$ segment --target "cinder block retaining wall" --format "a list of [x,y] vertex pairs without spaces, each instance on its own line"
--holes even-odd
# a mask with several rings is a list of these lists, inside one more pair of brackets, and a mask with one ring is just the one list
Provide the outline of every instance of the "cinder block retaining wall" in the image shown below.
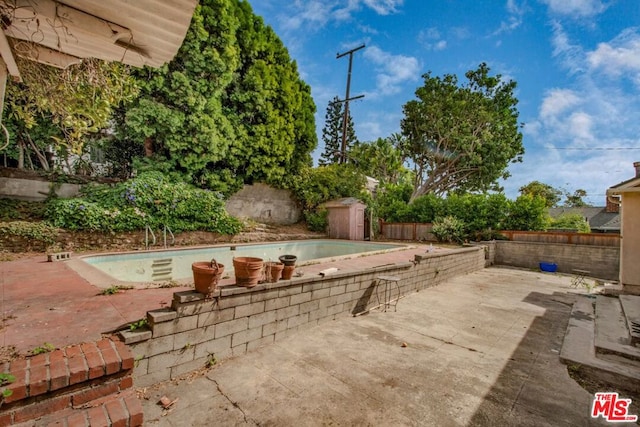
[[502,241],[495,241],[494,264],[534,269],[538,269],[540,261],[552,262],[558,264],[558,272],[571,274],[573,269],[585,270],[590,272],[589,276],[606,280],[619,280],[619,270],[620,248],[616,247],[591,246],[583,245]]
[[[202,367],[214,359],[218,361],[274,342],[290,334],[342,316],[355,315],[378,305],[376,277],[380,275],[398,276],[400,293],[405,298],[414,292],[429,287],[456,276],[482,269],[485,264],[485,252],[482,246],[455,250],[416,255],[414,261],[382,266],[328,276],[301,277],[272,284],[262,284],[250,289],[231,287],[216,291],[211,299],[205,300],[203,295],[194,291],[176,292],[171,307],[147,312],[148,328],[120,333],[134,354],[136,363],[134,374],[136,385],[142,387],[173,378]],[[402,311],[402,300],[397,308]]]

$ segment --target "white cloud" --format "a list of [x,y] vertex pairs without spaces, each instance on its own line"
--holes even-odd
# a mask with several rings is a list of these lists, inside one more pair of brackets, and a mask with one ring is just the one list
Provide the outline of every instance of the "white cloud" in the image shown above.
[[363,0],[363,3],[367,6],[372,9],[377,13],[381,15],[386,15],[398,12],[398,8],[402,6],[405,0]]
[[527,123],[523,131],[527,135],[525,163],[509,167],[513,176],[518,179],[504,183],[508,195],[515,196],[520,186],[527,184],[526,180],[533,176],[538,180],[572,192],[579,188],[585,189],[589,195],[588,202],[599,205],[604,205],[604,194],[607,188],[633,176],[632,162],[640,155],[639,150],[628,150],[640,147],[640,100],[638,93],[640,86],[629,86],[621,76],[629,76],[637,82],[640,78],[640,36],[637,29],[628,29],[609,41],[601,43],[594,49],[589,51],[572,41],[559,24],[554,22],[554,35],[553,39],[554,55],[561,59],[571,79],[566,86],[553,88],[545,93],[536,118]]
[[440,33],[438,29],[434,27],[430,27],[419,32],[418,37],[418,42],[424,46],[427,50],[438,51],[444,50],[447,46],[447,41],[442,38]]
[[592,70],[599,70],[608,75],[613,77],[626,76],[630,76],[635,83],[640,86],[640,35],[637,28],[632,28],[626,30],[608,43],[600,43],[594,51],[588,52],[586,56],[589,65]]
[[558,57],[561,61],[562,65],[572,73],[577,73],[585,70],[584,62],[585,58],[584,52],[581,46],[572,43],[561,24],[557,21],[552,23],[553,28],[552,45],[554,47],[553,54],[554,57]]
[[569,108],[579,104],[580,100],[577,94],[573,90],[567,89],[553,89],[547,93],[547,94],[543,100],[540,110],[540,117],[546,119],[557,116]]
[[496,36],[505,33],[509,33],[520,27],[523,21],[523,17],[528,9],[524,5],[520,5],[514,0],[507,0],[506,8],[508,15],[506,21],[502,21],[500,27],[491,35]]
[[542,3],[548,6],[551,13],[559,15],[563,15],[573,17],[590,17],[602,13],[608,7],[600,0],[541,0]]
[[365,58],[374,63],[378,74],[376,78],[377,84],[376,90],[378,94],[387,95],[394,94],[399,92],[401,84],[407,81],[416,81],[420,76],[420,66],[417,58],[401,55],[396,55],[386,52],[375,46],[371,46],[366,49],[364,53]]
[[350,21],[353,17],[354,12],[360,11],[364,8],[368,8],[380,15],[387,15],[398,13],[405,0],[297,0],[278,16],[283,29],[289,31],[301,29],[318,28],[322,28],[332,21]]

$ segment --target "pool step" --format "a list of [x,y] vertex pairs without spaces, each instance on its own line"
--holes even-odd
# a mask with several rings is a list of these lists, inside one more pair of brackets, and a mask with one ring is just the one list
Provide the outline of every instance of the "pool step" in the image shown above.
[[172,268],[173,258],[165,258],[163,259],[155,259],[152,264],[152,281],[165,281],[172,280]]

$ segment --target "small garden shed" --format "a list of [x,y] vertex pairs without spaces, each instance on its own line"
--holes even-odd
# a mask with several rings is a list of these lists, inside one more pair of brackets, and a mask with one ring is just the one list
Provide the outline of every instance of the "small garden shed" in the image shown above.
[[351,197],[336,200],[325,203],[324,206],[328,212],[328,234],[330,238],[354,240],[365,240],[365,211],[366,205],[355,198]]

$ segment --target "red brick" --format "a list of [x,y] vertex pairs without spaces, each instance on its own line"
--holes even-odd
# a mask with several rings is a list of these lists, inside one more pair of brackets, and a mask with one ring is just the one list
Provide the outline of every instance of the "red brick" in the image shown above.
[[91,427],[109,427],[109,422],[104,406],[100,405],[100,406],[89,408],[87,412],[88,414]]
[[141,403],[139,399],[134,395],[130,395],[123,397],[128,410],[130,419],[129,424],[130,427],[138,427],[143,425],[143,408]]
[[15,381],[7,385],[6,389],[13,391],[11,395],[3,399],[5,403],[9,403],[24,399],[27,397],[27,380],[28,372],[26,369],[14,370],[12,364],[12,369],[11,374],[15,376]]
[[66,427],[66,418],[62,418],[64,419],[56,420],[55,420],[47,424],[47,427]]
[[67,417],[66,421],[68,427],[85,427],[88,425],[87,420],[87,414],[85,410],[81,410]]
[[67,359],[69,374],[69,385],[74,384],[82,382],[88,380],[88,368],[85,359],[83,355],[76,355],[78,356],[71,357]]
[[116,380],[108,383],[98,385],[94,387],[87,389],[81,390],[72,396],[72,405],[76,407],[99,398],[104,397],[117,393],[119,390],[119,384]]
[[122,378],[120,382],[120,390],[124,390],[133,387],[133,379],[131,376],[127,376],[127,377]]
[[69,358],[81,355],[83,354],[81,349],[79,345],[73,345],[75,346],[71,346],[64,349],[65,355]]
[[49,387],[49,379],[48,366],[40,363],[34,364],[32,359],[32,361],[29,372],[29,388],[28,392],[29,396],[37,396],[43,394],[47,392]]
[[102,355],[105,365],[105,371],[107,375],[116,373],[120,371],[121,361],[120,357],[111,344],[111,340],[103,339],[98,342],[97,345]]
[[46,353],[43,353],[36,355],[29,358],[30,360],[30,367],[32,368],[36,366],[45,365],[49,364],[48,363],[48,354]]
[[49,360],[50,388],[51,391],[57,390],[65,387],[69,385],[69,372],[67,368],[65,355],[60,349],[50,354]]
[[10,412],[5,412],[4,414],[0,414],[0,426],[7,426],[12,424],[12,413]]
[[81,348],[84,354],[89,370],[89,379],[97,378],[105,374],[104,368],[105,368],[100,352],[95,343],[85,343],[81,344]]
[[122,401],[120,398],[108,401],[105,405],[107,411],[111,422],[113,427],[127,427],[128,419],[128,414],[126,411]]
[[55,398],[45,400],[41,402],[18,408],[15,410],[14,419],[14,423],[18,423],[41,417],[45,415],[54,413],[68,407],[70,403],[70,396],[60,396]]
[[125,344],[120,341],[115,341],[114,343],[117,351],[119,354],[121,361],[122,359],[122,364],[121,369],[124,370],[133,369],[134,365],[134,359],[133,355],[129,349]]

